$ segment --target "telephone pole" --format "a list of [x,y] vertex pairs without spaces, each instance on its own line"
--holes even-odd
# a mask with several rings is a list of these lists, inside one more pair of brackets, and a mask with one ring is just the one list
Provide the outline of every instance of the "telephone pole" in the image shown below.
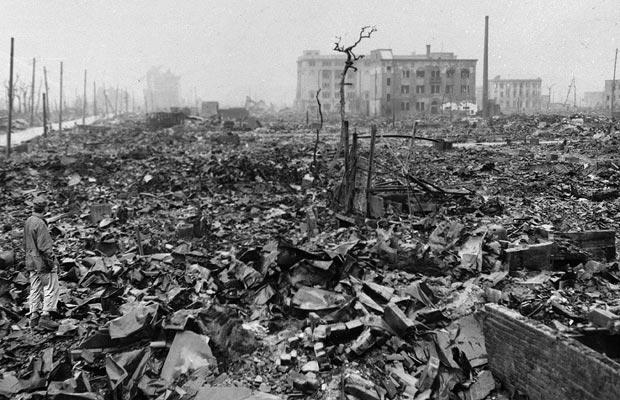
[[11,37],[10,54],[10,66],[9,89],[9,105],[8,116],[7,139],[7,146],[6,150],[7,158],[9,158],[11,154],[11,140],[12,122],[13,100],[13,70],[14,48],[14,39],[15,38]]
[[86,68],[84,72],[83,99],[83,106],[82,121],[82,125],[85,125],[86,108],[87,104],[86,98],[87,94],[86,88],[87,80],[87,72]]
[[490,114],[489,112],[488,95],[489,88],[488,85],[488,39],[489,21],[489,17],[485,15],[485,30],[484,41],[483,76],[483,100],[482,98],[483,106],[483,118],[489,118]]
[[59,99],[60,103],[59,108],[59,133],[62,133],[62,120],[63,100],[63,63],[61,60],[60,65],[60,76],[59,93],[60,91]]
[[93,81],[93,115],[96,116],[97,114],[97,110],[96,93],[96,83],[97,82]]
[[31,88],[30,109],[30,126],[33,126],[34,122],[34,104],[35,82],[35,74],[36,62],[36,58],[33,58],[32,79]]
[[47,77],[47,71],[45,65],[44,67],[44,76],[45,92],[46,96],[44,98],[44,102],[43,106],[49,113],[49,89]]
[[48,133],[47,114],[47,109],[46,105],[48,101],[46,94],[47,93],[43,93],[43,125],[44,129],[43,136],[46,137]]
[[612,121],[614,120],[614,110],[615,96],[616,76],[616,69],[618,54],[618,49],[616,49],[615,56],[613,77],[611,91],[611,105],[610,109]]

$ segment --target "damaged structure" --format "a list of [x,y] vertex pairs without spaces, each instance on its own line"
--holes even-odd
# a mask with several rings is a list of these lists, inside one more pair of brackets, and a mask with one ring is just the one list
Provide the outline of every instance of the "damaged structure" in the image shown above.
[[[397,55],[390,49],[379,49],[373,50],[356,64],[358,71],[349,70],[345,91],[347,111],[355,115],[404,119],[427,114],[438,114],[445,110],[457,111],[467,115],[477,112],[475,92],[476,59],[462,59],[450,52],[431,52],[431,46],[427,45],[426,54]],[[295,106],[298,111],[316,113],[316,91],[321,88],[320,98],[324,113],[337,112],[339,105],[339,85],[344,63],[344,57],[337,55],[322,55],[319,51],[307,50],[297,61],[297,85]]]

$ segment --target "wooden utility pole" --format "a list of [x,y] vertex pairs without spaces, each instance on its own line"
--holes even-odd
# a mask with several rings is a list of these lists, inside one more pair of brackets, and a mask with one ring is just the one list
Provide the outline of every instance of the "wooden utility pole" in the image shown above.
[[93,81],[93,115],[96,116],[97,114],[97,110],[96,93],[96,83],[97,82]]
[[59,99],[60,103],[59,108],[59,133],[62,133],[62,120],[63,100],[63,63],[61,60],[60,65],[60,76],[59,93],[60,91]]
[[11,154],[11,139],[12,123],[13,101],[13,70],[14,48],[14,39],[12,36],[10,43],[10,65],[9,88],[9,101],[8,108],[9,106],[8,115],[7,139],[7,143],[6,152],[7,158],[9,158]]
[[107,119],[108,113],[109,115],[108,105],[108,101],[106,89],[104,84],[103,95],[104,93],[104,95],[105,115]]
[[615,96],[616,76],[616,70],[618,54],[618,49],[616,49],[615,55],[614,68],[612,84],[611,91],[611,106],[610,108],[612,123],[614,119],[614,110]]
[[82,125],[85,125],[86,109],[87,103],[86,99],[87,91],[86,93],[87,76],[87,72],[86,68],[84,72],[83,99],[83,104],[82,121]]
[[119,90],[117,85],[115,92],[115,100],[114,111],[115,117],[118,113],[118,100]]
[[41,100],[42,87],[43,85],[42,79],[40,79],[38,88],[37,93],[35,97],[36,97],[35,113],[38,113],[38,111]]
[[45,97],[45,102],[43,106],[48,112],[49,110],[49,89],[47,77],[47,71],[45,66],[44,69],[44,76],[45,92],[46,96]]
[[35,74],[36,62],[36,58],[33,58],[32,78],[31,87],[30,109],[30,126],[33,126],[34,122],[34,105],[35,83]]
[[47,116],[47,109],[46,105],[48,100],[46,94],[47,93],[43,93],[43,123],[44,129],[43,136],[46,137],[48,133]]
[[483,68],[483,100],[482,98],[483,116],[485,118],[489,118],[490,114],[489,106],[488,93],[489,89],[488,84],[488,40],[489,20],[489,16],[485,16],[485,26],[484,45]]
[[370,206],[370,199],[373,165],[375,149],[375,143],[377,131],[376,125],[371,125],[371,131],[370,148],[368,162],[367,178],[366,187],[366,214],[369,215],[371,207]]

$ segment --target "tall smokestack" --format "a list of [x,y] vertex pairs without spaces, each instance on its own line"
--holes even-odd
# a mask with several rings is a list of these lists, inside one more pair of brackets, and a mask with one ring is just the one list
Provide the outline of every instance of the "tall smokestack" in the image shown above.
[[483,71],[483,100],[482,98],[483,116],[484,118],[488,118],[490,114],[489,109],[488,93],[489,89],[488,84],[488,39],[489,21],[489,17],[485,15],[485,25],[484,48]]
[[429,58],[430,58],[431,50],[431,46],[432,45],[428,44],[426,46],[426,57]]

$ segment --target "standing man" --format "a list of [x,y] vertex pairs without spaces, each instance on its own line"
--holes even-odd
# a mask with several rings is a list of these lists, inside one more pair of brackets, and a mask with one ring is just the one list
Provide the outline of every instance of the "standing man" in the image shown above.
[[58,269],[58,262],[54,254],[52,241],[47,224],[43,217],[47,204],[46,200],[42,197],[36,197],[33,201],[33,214],[26,220],[24,228],[25,262],[26,269],[29,273],[30,286],[29,303],[30,324],[31,328],[40,328],[46,330],[56,330],[59,324],[52,320],[51,312],[55,312],[59,296]]

